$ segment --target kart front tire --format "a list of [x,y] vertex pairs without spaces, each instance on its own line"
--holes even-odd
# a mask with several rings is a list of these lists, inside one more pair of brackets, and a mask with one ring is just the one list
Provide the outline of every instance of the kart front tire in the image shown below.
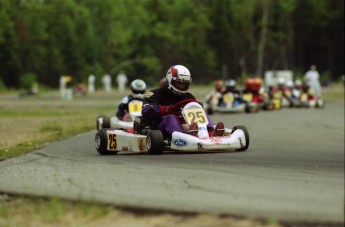
[[[99,130],[103,128],[110,128],[110,118],[105,116],[98,116],[96,120],[96,129]],[[102,124],[99,122],[102,121]]]
[[117,154],[117,151],[111,151],[107,150],[107,145],[108,141],[107,132],[108,129],[101,128],[96,134],[95,137],[95,147],[99,154],[104,155],[113,155]]
[[245,136],[246,143],[247,144],[243,147],[235,150],[238,151],[244,151],[248,149],[249,145],[249,134],[247,128],[244,126],[235,126],[234,128],[233,126],[232,132],[237,131],[235,130],[239,130],[238,129],[243,131]]
[[155,155],[161,155],[163,152],[165,147],[163,134],[162,133],[160,130],[150,130],[147,135],[147,141],[146,145],[147,145],[148,154]]

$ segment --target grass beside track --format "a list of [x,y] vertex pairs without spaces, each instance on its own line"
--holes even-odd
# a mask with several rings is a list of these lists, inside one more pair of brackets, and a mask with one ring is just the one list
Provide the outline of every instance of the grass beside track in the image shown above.
[[0,195],[0,226],[33,226],[37,227],[44,226],[72,226],[77,227],[100,226],[104,227],[108,226],[149,227],[176,227],[211,226],[232,226],[249,227],[253,226],[258,227],[268,226],[273,227],[277,227],[281,226],[274,220],[265,220],[251,219],[213,214],[187,213],[175,213],[163,211],[143,210],[124,208],[119,208],[109,205],[104,205],[82,202],[67,201],[54,198],[32,198],[24,196],[19,196]]
[[[0,160],[15,157],[51,143],[94,129],[97,115],[113,116],[117,105],[124,94],[120,94],[114,91],[110,95],[100,91],[86,97],[78,96],[71,100],[61,100],[57,91],[45,91],[34,97],[24,97],[20,98],[12,91],[8,94],[0,93]],[[61,200],[54,198],[35,198],[18,195],[0,194],[0,226],[144,226],[221,226],[285,226],[273,220],[259,220],[210,214],[180,214],[165,212],[159,212],[141,211],[119,208],[113,206]],[[327,109],[327,101],[336,100],[344,100],[344,86],[340,83],[323,90]],[[212,88],[208,87],[193,87],[192,92],[201,102],[204,97]]]
[[108,95],[100,93],[87,97],[82,97],[78,96],[71,100],[61,100],[57,92],[54,91],[41,94],[36,97],[31,97],[17,98],[16,96],[4,98],[0,98],[0,160],[18,156],[53,142],[94,129],[95,125],[96,117],[101,114],[111,116],[115,111],[118,100],[115,95]]

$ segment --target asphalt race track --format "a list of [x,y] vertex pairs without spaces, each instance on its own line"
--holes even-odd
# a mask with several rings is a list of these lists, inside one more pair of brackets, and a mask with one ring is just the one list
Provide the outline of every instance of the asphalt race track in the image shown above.
[[168,152],[159,156],[152,156],[145,154],[134,154],[124,153],[113,156],[100,156],[94,148],[94,137],[96,130],[47,146],[32,153],[0,162],[0,191],[24,194],[50,196],[115,204],[121,206],[162,209],[178,211],[197,211],[256,217],[272,218],[285,221],[335,222],[344,224],[344,101],[334,101],[326,103],[325,109],[285,109],[277,111],[248,114],[212,115],[214,122],[221,120],[230,128],[236,125],[244,125],[248,128],[250,136],[250,148],[244,152],[184,153]]

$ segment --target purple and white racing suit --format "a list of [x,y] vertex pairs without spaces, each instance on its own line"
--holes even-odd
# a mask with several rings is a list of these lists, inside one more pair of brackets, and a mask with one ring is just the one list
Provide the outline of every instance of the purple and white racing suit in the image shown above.
[[[142,113],[142,117],[145,121],[149,121],[158,129],[163,133],[164,137],[171,138],[172,133],[176,131],[181,132],[185,132],[181,125],[179,116],[167,112],[167,106],[173,105],[183,100],[190,99],[196,99],[191,93],[185,93],[181,95],[176,94],[170,91],[167,87],[164,87],[153,90],[148,93],[144,99],[143,104]],[[207,114],[208,122],[209,122],[207,126],[209,129],[213,129],[214,124]]]

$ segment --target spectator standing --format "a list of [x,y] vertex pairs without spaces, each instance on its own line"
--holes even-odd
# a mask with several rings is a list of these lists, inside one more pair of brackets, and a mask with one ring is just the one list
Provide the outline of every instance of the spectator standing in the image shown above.
[[315,65],[312,65],[310,68],[310,70],[306,72],[305,77],[304,75],[304,80],[307,84],[312,90],[314,94],[315,97],[316,95],[316,98],[321,98],[321,86],[319,81],[320,77],[319,73]]
[[92,74],[90,74],[88,78],[88,93],[90,94],[94,93],[95,89],[95,76]]
[[109,74],[105,74],[102,79],[103,86],[105,91],[108,93],[112,92],[111,91],[111,78]]
[[120,93],[123,93],[125,89],[125,86],[128,80],[126,74],[122,71],[118,74],[117,79],[118,88]]

